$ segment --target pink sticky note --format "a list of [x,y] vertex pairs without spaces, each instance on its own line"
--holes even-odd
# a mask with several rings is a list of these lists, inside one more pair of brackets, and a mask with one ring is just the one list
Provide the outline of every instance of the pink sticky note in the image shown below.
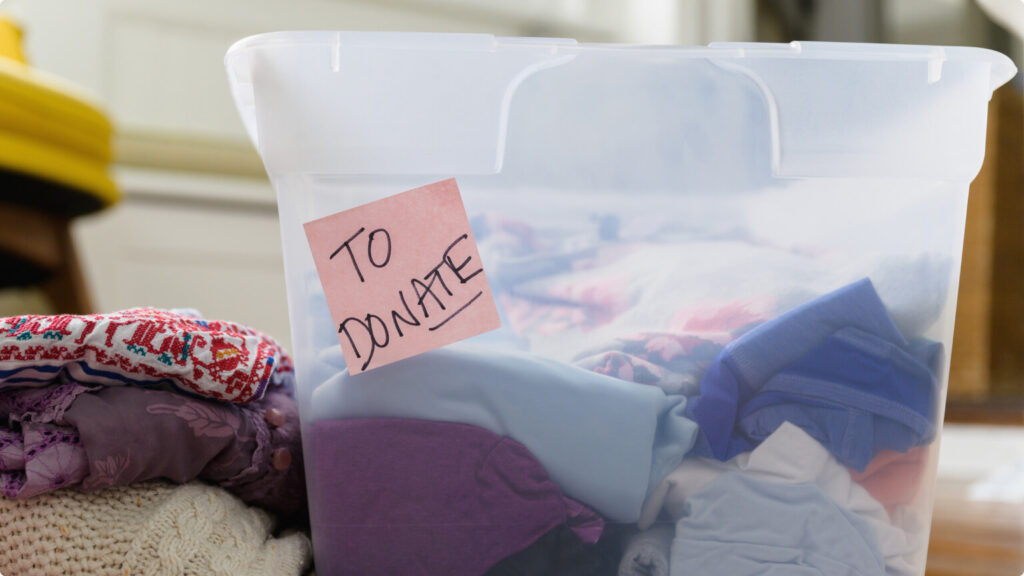
[[304,227],[349,371],[356,374],[498,328],[500,321],[456,182],[451,179],[424,186],[306,223]]

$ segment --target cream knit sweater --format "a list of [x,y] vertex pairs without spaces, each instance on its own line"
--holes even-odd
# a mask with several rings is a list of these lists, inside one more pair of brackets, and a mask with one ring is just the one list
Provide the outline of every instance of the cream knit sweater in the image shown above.
[[210,576],[298,576],[309,562],[311,552],[309,540],[301,533],[271,539],[272,520],[264,511],[249,507],[222,489],[198,483],[175,485],[152,482],[86,493],[71,489],[60,490],[32,499],[16,501],[0,498],[0,572],[5,576],[54,576],[77,575],[100,576]]

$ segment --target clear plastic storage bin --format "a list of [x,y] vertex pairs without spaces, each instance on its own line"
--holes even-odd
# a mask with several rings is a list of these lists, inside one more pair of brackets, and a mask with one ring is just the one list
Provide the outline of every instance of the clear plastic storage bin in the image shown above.
[[[1015,71],[1004,55],[972,48],[812,43],[650,47],[578,44],[572,40],[461,35],[285,31],[243,39],[225,57],[233,95],[278,196],[317,574],[425,575],[726,574],[920,575],[924,572],[969,186],[982,164],[988,99]],[[303,228],[305,222],[430,183],[455,177],[502,321],[501,329],[363,373],[349,376]]]

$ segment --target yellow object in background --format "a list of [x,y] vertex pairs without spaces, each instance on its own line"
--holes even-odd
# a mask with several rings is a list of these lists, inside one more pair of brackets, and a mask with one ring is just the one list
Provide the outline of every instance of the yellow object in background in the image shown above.
[[13,21],[4,15],[0,15],[0,56],[8,58],[23,63],[27,63],[22,49],[22,29]]
[[92,197],[92,205],[102,208],[119,200],[119,190],[107,171],[113,155],[111,145],[113,129],[108,117],[91,98],[73,85],[57,77],[34,69],[27,64],[21,45],[22,32],[19,26],[8,18],[0,15],[0,171],[14,172],[62,186]]

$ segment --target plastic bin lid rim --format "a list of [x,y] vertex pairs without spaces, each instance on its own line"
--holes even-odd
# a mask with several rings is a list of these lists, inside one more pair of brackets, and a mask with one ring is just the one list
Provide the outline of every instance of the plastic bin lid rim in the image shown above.
[[318,30],[314,31],[277,31],[250,36],[233,43],[225,57],[226,61],[249,49],[268,46],[325,45],[338,49],[342,46],[394,49],[478,51],[524,48],[548,48],[555,52],[574,53],[584,51],[657,51],[679,57],[715,59],[772,58],[796,58],[817,60],[920,61],[939,66],[946,61],[972,61],[989,64],[992,70],[990,86],[993,90],[1014,76],[1016,68],[1011,59],[1004,54],[984,48],[916,45],[822,42],[763,43],[713,42],[706,46],[687,46],[599,43],[578,43],[575,39],[528,37],[504,37],[487,34],[456,33],[380,32]]

